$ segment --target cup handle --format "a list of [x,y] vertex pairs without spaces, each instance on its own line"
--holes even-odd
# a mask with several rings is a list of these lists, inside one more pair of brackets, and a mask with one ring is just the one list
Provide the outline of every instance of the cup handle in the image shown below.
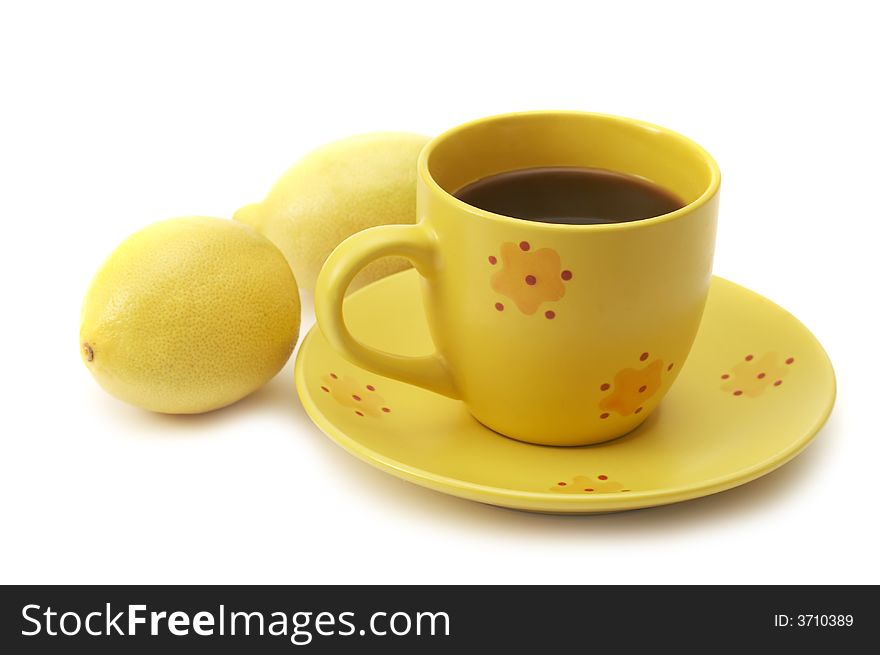
[[370,228],[355,234],[340,243],[324,263],[317,280],[315,294],[315,309],[317,323],[330,344],[350,361],[377,374],[406,382],[455,399],[460,398],[444,360],[438,353],[423,357],[402,356],[382,351],[363,344],[353,337],[344,322],[343,303],[346,291],[355,275],[370,262],[383,256],[401,256],[411,261],[422,276],[429,277],[434,271],[437,254],[435,237],[420,225],[387,225]]

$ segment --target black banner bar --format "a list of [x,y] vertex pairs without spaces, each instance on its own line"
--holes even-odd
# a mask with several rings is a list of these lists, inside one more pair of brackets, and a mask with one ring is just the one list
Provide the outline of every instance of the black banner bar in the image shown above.
[[502,587],[414,586],[211,586],[189,587],[143,586],[26,586],[2,588],[0,653],[110,653],[141,652],[181,653],[220,652],[274,653],[415,652],[437,653],[491,646],[493,651],[548,653],[595,652],[600,648],[623,654],[651,644],[680,652],[710,652],[735,648],[754,648],[835,647],[858,653],[857,647],[874,641],[879,607],[873,587],[807,586],[803,587],[515,586]]

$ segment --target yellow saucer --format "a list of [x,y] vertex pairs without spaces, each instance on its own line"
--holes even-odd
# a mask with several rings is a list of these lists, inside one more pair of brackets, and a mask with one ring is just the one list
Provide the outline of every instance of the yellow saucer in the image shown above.
[[[686,500],[726,490],[767,474],[801,452],[828,418],[835,398],[835,379],[829,359],[816,339],[799,321],[771,301],[717,276],[713,281],[701,328],[686,364],[662,405],[636,430],[616,440],[585,447],[551,447],[526,444],[499,435],[474,420],[462,403],[401,382],[374,375],[346,361],[330,347],[316,325],[302,343],[296,362],[296,387],[305,409],[319,428],[346,450],[389,473],[429,488],[476,501],[523,510],[559,513],[593,513],[642,508]],[[402,355],[425,355],[433,349],[422,307],[418,274],[410,269],[381,280],[353,294],[345,301],[345,316],[353,334],[368,345]]]

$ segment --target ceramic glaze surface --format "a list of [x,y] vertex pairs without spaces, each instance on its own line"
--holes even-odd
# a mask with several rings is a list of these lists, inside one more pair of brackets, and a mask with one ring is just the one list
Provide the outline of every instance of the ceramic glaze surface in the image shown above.
[[[797,455],[810,441],[828,417],[835,398],[835,379],[831,365],[821,345],[797,319],[765,298],[717,276],[712,281],[705,313],[690,356],[661,406],[635,430],[618,439],[590,446],[554,447],[529,444],[501,436],[474,420],[464,403],[397,380],[376,375],[345,360],[315,326],[301,345],[296,364],[297,389],[307,412],[321,430],[349,452],[390,473],[429,488],[484,503],[541,512],[586,513],[634,509],[677,502],[722,491],[764,475]],[[433,351],[417,272],[410,270],[374,283],[347,298],[344,311],[352,333],[370,347],[417,357]],[[673,373],[678,365],[647,350],[622,363],[620,371],[584,372],[584,384],[595,388],[598,406],[583,402],[583,409],[612,415],[635,411],[640,397]]]

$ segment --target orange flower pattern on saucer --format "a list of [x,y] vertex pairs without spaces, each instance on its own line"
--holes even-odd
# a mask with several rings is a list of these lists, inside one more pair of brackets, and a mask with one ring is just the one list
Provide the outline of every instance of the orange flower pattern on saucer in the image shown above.
[[[521,241],[520,243],[506,242],[500,246],[501,268],[491,276],[490,284],[492,289],[512,300],[523,314],[533,315],[543,303],[559,301],[565,295],[565,283],[572,279],[572,271],[562,269],[560,256],[556,250],[547,247],[533,250],[529,242]],[[546,310],[543,317],[551,320],[556,317],[556,311]],[[505,303],[495,302],[495,309],[502,313],[505,309]],[[493,255],[488,257],[489,264],[495,267],[499,260]]]
[[[664,372],[669,373],[674,367],[673,362],[665,366],[662,359],[656,359],[642,368],[623,368],[615,375],[612,383],[602,383],[599,390],[603,392],[610,391],[610,394],[601,399],[599,406],[600,413],[599,418],[608,419],[613,411],[622,416],[628,416],[639,413],[643,410],[645,402],[661,389]],[[642,362],[647,361],[651,355],[647,352],[643,352],[638,359]]]
[[600,493],[627,492],[631,490],[624,488],[623,484],[617,481],[610,480],[608,476],[604,474],[599,474],[595,478],[579,475],[567,481],[559,481],[549,490],[554,492],[570,494]]
[[783,360],[777,352],[768,352],[758,358],[752,354],[748,354],[729,371],[721,375],[722,381],[721,390],[730,393],[735,397],[743,396],[753,398],[760,396],[768,389],[780,387],[791,366],[795,361],[794,357],[789,356]]
[[377,393],[376,388],[372,385],[361,385],[356,379],[331,373],[322,377],[321,391],[328,394],[342,406],[354,409],[354,413],[358,416],[380,417],[384,414],[391,413],[391,408],[386,405],[383,397]]

